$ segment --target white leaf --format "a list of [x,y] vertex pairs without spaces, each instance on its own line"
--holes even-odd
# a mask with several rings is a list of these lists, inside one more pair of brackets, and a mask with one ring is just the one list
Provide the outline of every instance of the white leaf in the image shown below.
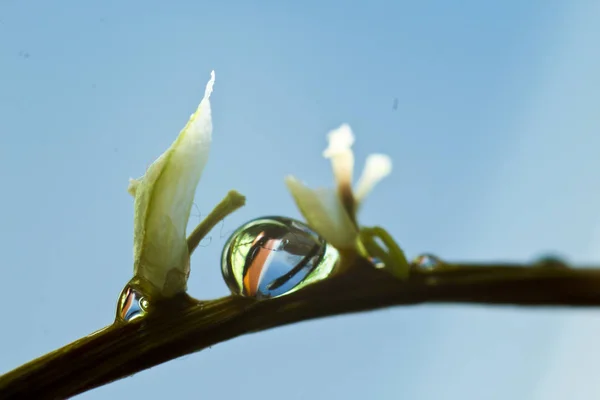
[[173,279],[167,282],[168,276],[178,275],[187,277],[189,273],[189,256],[186,239],[186,228],[189,218],[196,188],[208,158],[212,133],[212,124],[210,100],[215,77],[213,71],[206,87],[205,94],[197,109],[170,148],[157,159],[148,169],[143,177],[130,183],[129,191],[135,194],[134,209],[134,273],[150,282],[166,296],[170,296],[178,292],[185,291],[185,278],[181,283],[173,284]]

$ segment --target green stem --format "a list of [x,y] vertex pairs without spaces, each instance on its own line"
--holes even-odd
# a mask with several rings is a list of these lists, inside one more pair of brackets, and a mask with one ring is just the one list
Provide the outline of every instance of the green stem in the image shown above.
[[191,255],[200,242],[219,222],[232,213],[245,205],[245,197],[236,191],[231,190],[225,197],[200,223],[188,237],[187,240],[189,252]]
[[285,296],[264,301],[232,296],[205,302],[193,301],[185,294],[163,303],[145,318],[127,323],[116,324],[30,362],[0,377],[0,399],[65,399],[187,354],[193,353],[244,334],[322,317],[380,309],[385,307],[426,303],[461,303],[532,306],[600,306],[600,269],[575,269],[520,265],[446,264],[439,271],[415,272],[405,281],[398,280],[389,273],[364,266],[351,269],[348,273],[334,276]]

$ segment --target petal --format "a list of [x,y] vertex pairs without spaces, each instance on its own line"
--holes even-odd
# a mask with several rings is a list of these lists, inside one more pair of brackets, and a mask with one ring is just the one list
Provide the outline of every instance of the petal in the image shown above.
[[303,215],[310,226],[328,242],[338,249],[350,249],[355,247],[358,234],[357,229],[348,215],[341,202],[335,190],[331,189],[322,189],[312,190],[294,177],[290,176],[285,179],[286,184],[292,195],[300,211]]
[[323,156],[331,160],[333,172],[338,186],[344,192],[351,189],[354,164],[354,156],[351,148],[354,142],[354,137],[351,129],[348,124],[342,124],[340,127],[329,132],[328,137],[329,144],[327,148],[323,153]]
[[328,140],[329,144],[327,149],[323,153],[324,157],[328,158],[335,154],[340,152],[344,152],[351,149],[351,148],[354,143],[355,139],[351,129],[348,124],[342,124],[341,126],[333,130],[328,133]]
[[379,181],[391,173],[392,167],[392,161],[387,155],[379,154],[372,154],[367,157],[364,170],[358,182],[354,191],[354,194],[357,204],[361,203],[367,195]]
[[213,71],[206,88],[204,97],[195,112],[170,148],[157,159],[148,169],[143,177],[130,183],[130,193],[135,192],[134,211],[134,271],[135,275],[146,279],[166,296],[170,296],[186,289],[186,281],[189,274],[189,254],[186,239],[186,228],[191,210],[195,191],[208,158],[212,132],[211,108],[209,99],[212,92],[215,77]]

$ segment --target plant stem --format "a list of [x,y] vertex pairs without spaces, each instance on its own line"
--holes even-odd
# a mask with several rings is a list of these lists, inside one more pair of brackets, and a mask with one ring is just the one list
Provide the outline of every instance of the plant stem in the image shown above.
[[467,303],[493,305],[549,306],[600,306],[600,269],[576,269],[535,266],[496,264],[446,264],[443,268],[429,272],[413,272],[408,280],[402,281],[385,272],[359,265],[347,273],[331,277],[285,296],[263,301],[234,296],[204,302],[192,300],[185,294],[158,305],[147,317],[127,323],[117,323],[30,362],[0,377],[0,399],[34,398],[39,399],[65,399],[187,354],[193,353],[244,334],[261,331],[288,324],[329,316],[373,310],[392,306],[428,303]]
[[245,205],[245,197],[236,191],[231,190],[221,201],[194,230],[187,238],[189,252],[191,255],[203,238],[220,222],[226,217],[238,209]]

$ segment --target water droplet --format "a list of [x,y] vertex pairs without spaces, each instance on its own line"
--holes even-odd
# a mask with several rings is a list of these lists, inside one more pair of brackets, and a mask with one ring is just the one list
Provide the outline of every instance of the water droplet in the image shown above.
[[323,279],[330,274],[338,260],[338,252],[305,224],[295,220],[283,217],[263,217],[249,222],[237,229],[227,241],[222,254],[222,274],[230,290],[235,294],[262,299],[275,297],[290,293],[316,281]]
[[541,257],[536,261],[534,265],[540,267],[550,268],[563,269],[569,268],[568,264],[560,257],[555,255],[546,255]]
[[149,302],[140,291],[127,284],[118,301],[117,310],[117,319],[121,321],[128,322],[143,317],[147,314],[149,306]]
[[412,261],[411,266],[415,269],[423,271],[430,271],[440,267],[443,263],[440,258],[434,255],[426,253],[418,256]]
[[380,259],[376,257],[370,257],[369,260],[373,265],[376,268],[381,269],[385,268],[385,266],[384,262]]

